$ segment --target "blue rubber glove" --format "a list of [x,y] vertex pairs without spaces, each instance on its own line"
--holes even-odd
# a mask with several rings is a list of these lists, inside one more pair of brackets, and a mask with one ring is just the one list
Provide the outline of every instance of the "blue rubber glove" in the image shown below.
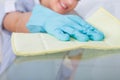
[[[89,38],[90,40],[97,41],[102,41],[104,38],[104,34],[95,28],[95,27],[88,23],[84,20],[78,16],[72,15],[71,14],[69,18],[69,14],[68,17],[68,18],[75,22],[77,24],[79,24],[79,26],[74,26],[75,28],[84,34],[86,34]],[[81,26],[82,26],[82,27],[81,28]]]
[[47,8],[42,6],[43,5],[36,5],[33,10],[32,13],[32,14],[29,21],[26,26],[27,26],[27,27],[29,31],[34,33],[39,32],[47,32],[47,33],[52,35],[56,37],[57,39],[61,40],[66,41],[70,40],[70,37],[72,37],[80,41],[85,42],[89,40],[93,40],[98,41],[103,40],[104,36],[104,35],[92,26],[83,20],[78,16],[74,15],[62,15],[55,12]]

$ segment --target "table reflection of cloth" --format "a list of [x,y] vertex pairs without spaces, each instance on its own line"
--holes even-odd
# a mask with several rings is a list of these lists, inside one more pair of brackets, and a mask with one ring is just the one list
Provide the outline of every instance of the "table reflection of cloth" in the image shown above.
[[[56,79],[57,76],[62,75],[57,71],[61,71],[60,73],[64,74],[60,77],[69,76],[71,72],[68,67],[67,69],[64,65],[62,68],[62,70],[60,67],[63,60],[64,56],[63,56],[59,54],[55,54],[55,55],[36,56],[28,57],[17,57],[13,64],[10,66],[2,76],[2,78],[0,78],[0,80],[56,80]],[[83,55],[82,58],[79,63],[79,67],[78,67],[75,75],[75,79],[73,80],[115,80],[119,80],[120,78],[118,75],[120,74],[120,68],[119,70],[120,65],[119,60],[120,62],[120,50],[113,50],[109,51],[99,50],[85,50]],[[58,80],[63,80],[61,79],[57,79]]]

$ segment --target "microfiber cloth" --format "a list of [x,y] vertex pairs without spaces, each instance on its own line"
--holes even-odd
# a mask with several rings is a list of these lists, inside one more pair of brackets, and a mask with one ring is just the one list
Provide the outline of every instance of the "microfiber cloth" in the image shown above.
[[103,8],[99,8],[98,10],[85,20],[88,22],[104,33],[105,37],[104,41],[96,41],[82,42],[76,41],[78,40],[71,39],[71,41],[61,41],[50,35],[45,33],[13,33],[12,36],[11,40],[12,42],[12,47],[15,54],[21,56],[27,56],[38,55],[49,54],[53,53],[62,52],[70,50],[73,50],[81,48],[92,49],[108,50],[115,49],[120,49],[120,21]]

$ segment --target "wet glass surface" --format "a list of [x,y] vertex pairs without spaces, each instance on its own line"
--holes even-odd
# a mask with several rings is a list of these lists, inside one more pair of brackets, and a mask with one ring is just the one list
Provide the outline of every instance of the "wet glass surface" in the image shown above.
[[84,50],[84,54],[77,54],[77,56],[71,55],[73,56],[69,56],[68,53],[63,53],[48,55],[41,56],[23,57],[17,57],[15,61],[13,63],[3,74],[0,78],[0,80],[120,80],[120,75],[119,77],[120,71],[120,50],[110,51],[89,50]]

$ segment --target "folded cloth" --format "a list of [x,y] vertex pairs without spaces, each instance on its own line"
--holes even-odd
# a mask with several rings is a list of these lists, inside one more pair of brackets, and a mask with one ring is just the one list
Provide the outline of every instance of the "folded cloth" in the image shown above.
[[88,22],[94,26],[99,30],[103,32],[105,34],[105,38],[104,41],[96,41],[82,42],[76,41],[78,40],[71,39],[71,41],[66,41],[68,42],[62,41],[60,41],[53,37],[47,34],[43,33],[13,33],[12,36],[12,47],[15,54],[21,56],[26,56],[37,55],[41,55],[50,53],[54,53],[64,51],[72,50],[81,48],[98,49],[106,50],[111,49],[119,49],[120,47],[120,21],[104,9],[103,8],[99,8],[98,10],[89,17],[87,18],[87,22]]

